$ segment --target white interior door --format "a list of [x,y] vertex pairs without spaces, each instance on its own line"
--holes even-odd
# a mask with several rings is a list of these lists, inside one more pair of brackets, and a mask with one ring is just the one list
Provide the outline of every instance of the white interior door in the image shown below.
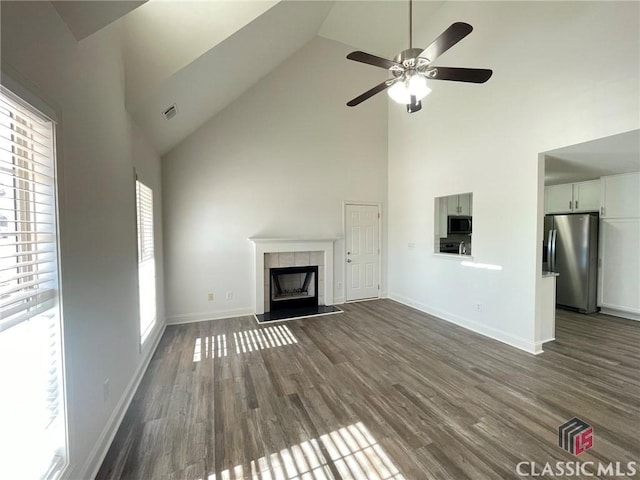
[[379,238],[380,219],[379,214],[379,205],[359,205],[347,204],[345,213],[346,225],[346,236],[345,240],[346,248],[346,300],[349,301],[379,297],[379,283],[380,279],[379,264],[380,249]]

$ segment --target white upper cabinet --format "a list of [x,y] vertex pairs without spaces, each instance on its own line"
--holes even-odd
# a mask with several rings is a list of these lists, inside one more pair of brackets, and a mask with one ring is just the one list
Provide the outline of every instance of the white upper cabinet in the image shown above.
[[447,214],[450,215],[458,215],[459,208],[458,207],[458,199],[459,195],[451,195],[446,198],[447,204]]
[[579,182],[545,187],[545,213],[550,214],[599,211],[600,207],[601,184],[600,180],[593,180],[591,181]]
[[462,215],[467,216],[471,215],[472,202],[471,200],[472,194],[468,193],[466,194],[452,195],[447,197],[447,207],[448,215]]
[[560,184],[562,185],[557,185],[545,187],[545,213],[568,213],[572,212],[573,202],[573,184]]
[[601,196],[601,180],[590,181],[575,183],[573,185],[573,212],[584,212],[599,211],[601,204],[600,200]]
[[606,218],[640,218],[640,172],[634,173],[602,177],[602,204],[601,217]]
[[471,193],[458,195],[458,201],[460,209],[459,210],[459,215],[464,215],[468,216],[471,215],[471,194]]

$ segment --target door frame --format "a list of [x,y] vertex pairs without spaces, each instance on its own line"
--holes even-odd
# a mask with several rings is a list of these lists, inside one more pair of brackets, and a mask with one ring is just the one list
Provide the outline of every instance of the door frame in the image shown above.
[[[382,298],[381,294],[382,290],[382,202],[368,201],[358,201],[344,200],[342,209],[344,242],[343,247],[343,266],[344,264],[342,279],[344,303],[351,303],[378,299]],[[348,205],[357,206],[375,206],[378,210],[378,221],[377,225],[378,231],[378,243],[379,247],[378,258],[378,283],[379,285],[377,297],[373,297],[364,299],[350,300],[347,299],[346,287],[347,269],[346,265],[347,253],[347,224],[347,214],[346,210]]]

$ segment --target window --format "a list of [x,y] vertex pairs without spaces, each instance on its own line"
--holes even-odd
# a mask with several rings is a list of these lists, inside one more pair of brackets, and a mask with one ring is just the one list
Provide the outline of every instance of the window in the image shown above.
[[156,322],[156,287],[153,224],[153,193],[151,189],[136,179],[137,234],[138,238],[138,270],[140,317],[140,330],[141,344],[146,339]]
[[0,405],[0,449],[3,459],[0,463],[0,478],[52,478],[58,475],[66,463],[66,430],[64,393],[58,260],[54,123],[8,90],[0,86],[0,378],[1,384]]

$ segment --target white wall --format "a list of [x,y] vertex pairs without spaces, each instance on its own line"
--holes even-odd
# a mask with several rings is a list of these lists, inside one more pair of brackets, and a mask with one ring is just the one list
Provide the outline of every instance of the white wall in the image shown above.
[[[253,244],[247,239],[252,236],[275,237],[343,236],[343,200],[380,201],[386,218],[387,161],[387,103],[382,95],[353,108],[345,107],[346,102],[386,78],[386,71],[345,60],[346,54],[354,48],[318,36],[296,53],[163,158],[164,223],[167,321],[178,322],[250,313],[254,311],[254,289]],[[336,243],[335,274],[335,298],[344,298],[343,280],[344,242]],[[226,300],[226,291],[233,291],[233,300]],[[214,293],[214,302],[207,301],[207,293]],[[383,256],[387,244],[383,239]]]
[[[156,243],[161,250],[161,185],[159,157],[140,134],[124,109],[124,87],[121,55],[117,32],[108,28],[77,43],[49,2],[2,2],[2,70],[52,106],[58,113],[58,164],[60,180],[61,265],[71,468],[69,478],[89,478],[98,467],[132,384],[143,366],[163,325],[162,290],[158,294],[159,324],[141,353],[139,345],[134,181],[133,166],[156,191]],[[103,381],[110,378],[110,397],[103,402]],[[162,289],[162,256],[158,255],[158,286]]]
[[[419,113],[408,116],[398,104],[389,106],[389,296],[529,351],[536,351],[535,328],[542,237],[542,180],[537,156],[540,152],[638,128],[640,116],[638,20],[639,3],[571,2],[446,2],[428,25],[418,26],[415,43],[425,45],[454,21],[467,21],[475,31],[435,62],[439,65],[483,67],[494,69],[493,77],[485,85],[470,85],[451,82],[431,82],[433,90]],[[433,256],[434,197],[473,191],[474,211],[473,255],[476,262],[502,266],[500,271],[461,267],[459,259]],[[417,244],[414,250],[407,249],[409,241]]]

